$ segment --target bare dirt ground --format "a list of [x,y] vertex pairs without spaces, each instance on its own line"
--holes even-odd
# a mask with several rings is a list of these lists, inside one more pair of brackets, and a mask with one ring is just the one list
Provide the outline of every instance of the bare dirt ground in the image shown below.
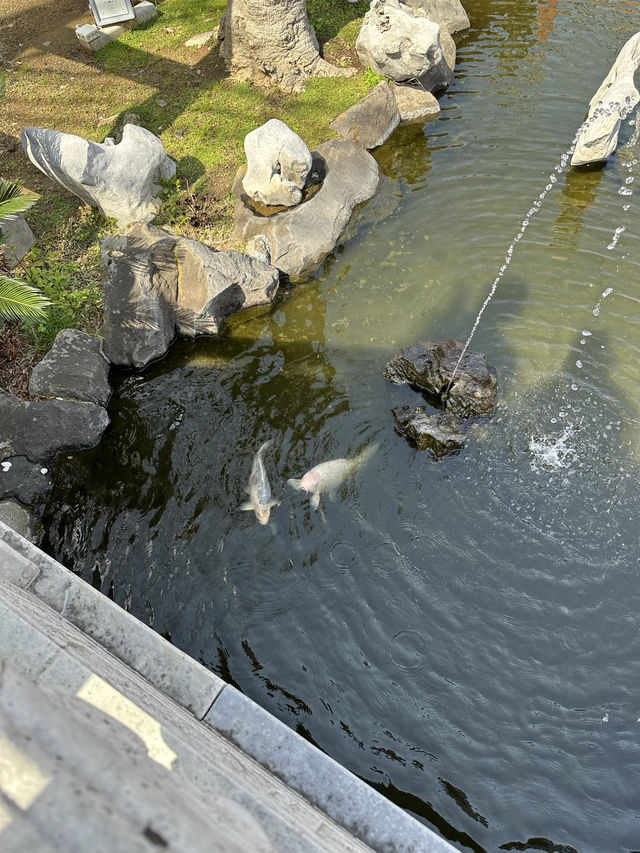
[[[56,79],[62,92],[73,87],[86,87],[92,85],[97,72],[93,67],[91,56],[83,51],[75,35],[75,25],[91,21],[87,3],[71,0],[4,0],[0,14],[0,64],[9,75],[27,64],[34,75],[46,75]],[[26,161],[19,139],[22,128],[26,125],[37,124],[37,104],[28,104],[27,98],[20,106],[12,98],[11,111],[3,110],[0,100],[0,175],[21,179],[29,189],[42,193],[48,184],[47,179]]]

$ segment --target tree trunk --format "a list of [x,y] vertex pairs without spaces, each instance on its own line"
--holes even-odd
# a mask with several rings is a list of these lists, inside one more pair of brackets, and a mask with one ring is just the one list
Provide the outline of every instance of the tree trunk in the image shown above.
[[221,45],[220,51],[231,74],[239,79],[254,80],[267,77],[285,91],[302,91],[307,79],[314,76],[352,75],[356,72],[352,69],[343,69],[331,65],[320,56],[318,43],[314,31],[307,18],[306,0],[229,0],[227,10],[220,27]]

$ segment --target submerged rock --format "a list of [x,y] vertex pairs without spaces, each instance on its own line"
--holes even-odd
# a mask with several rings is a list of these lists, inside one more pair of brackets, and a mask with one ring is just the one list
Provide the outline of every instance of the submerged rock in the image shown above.
[[443,344],[420,342],[399,350],[386,365],[384,376],[395,384],[408,384],[425,392],[439,405],[446,405],[447,411],[465,417],[488,415],[494,410],[497,394],[497,378],[495,370],[487,365],[486,358],[482,353],[467,352],[462,359],[446,399],[445,394],[464,346],[455,340],[446,340]]
[[463,430],[463,419],[449,412],[443,412],[427,415],[424,406],[415,408],[406,406],[393,409],[396,431],[410,439],[421,451],[429,449],[439,458],[453,452],[459,451],[465,443],[467,437]]

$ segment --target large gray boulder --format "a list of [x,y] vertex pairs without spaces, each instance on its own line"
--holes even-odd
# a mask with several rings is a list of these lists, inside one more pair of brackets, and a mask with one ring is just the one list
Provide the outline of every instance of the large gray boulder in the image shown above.
[[469,17],[460,0],[404,0],[405,4],[411,8],[416,14],[422,14],[439,24],[441,30],[445,30],[450,34],[470,28],[470,22]]
[[26,401],[6,392],[0,392],[0,421],[2,428],[0,439],[0,461],[15,456],[25,456],[32,461],[44,461],[62,450],[88,448],[98,443],[109,422],[105,408],[89,402],[56,399],[50,400]]
[[179,282],[176,316],[176,330],[182,337],[192,338],[204,334],[217,334],[226,319],[241,310],[267,304],[274,300],[279,284],[279,275],[275,267],[256,258],[233,250],[215,251],[199,242],[183,238],[176,243]]
[[109,137],[101,144],[74,135],[54,130],[34,127],[24,128],[21,138],[22,145],[31,162],[50,178],[98,209],[104,216],[116,218],[120,227],[136,221],[150,222],[157,214],[161,204],[159,195],[162,179],[167,180],[174,176],[177,166],[166,154],[161,141],[147,129],[127,123],[123,129],[122,140],[117,144]]
[[101,239],[103,272],[104,318],[103,326],[104,352],[113,364],[141,368],[164,355],[177,334],[190,339],[202,334],[217,334],[225,319],[242,309],[272,303],[279,285],[279,273],[275,267],[233,250],[218,252],[198,242],[184,238],[147,224],[137,223],[120,234]]
[[0,237],[0,244],[4,244],[5,250],[5,255],[9,262],[9,265],[13,268],[22,260],[30,249],[34,246],[36,241],[34,235],[24,217],[20,214],[15,214],[0,220],[0,230],[2,234]]
[[356,207],[374,196],[379,183],[378,165],[370,154],[354,142],[347,140],[331,140],[320,145],[314,153],[314,165],[324,176],[320,189],[310,198],[296,207],[268,217],[258,215],[242,200],[242,173],[238,172],[233,189],[236,195],[235,226],[235,238],[244,243],[259,234],[265,237],[271,252],[271,262],[288,276],[297,277],[313,272],[335,247],[348,224]]
[[397,0],[372,0],[370,9],[365,15],[361,29],[356,41],[356,49],[362,64],[397,82],[415,82],[429,92],[443,91],[452,81],[453,73],[444,56],[440,36],[440,26],[422,15],[416,16],[410,8]]
[[247,171],[243,179],[244,190],[250,199],[271,206],[295,206],[301,201],[303,189],[312,164],[311,152],[304,141],[283,122],[277,119],[272,119],[246,135],[244,145],[247,161]]
[[75,329],[66,329],[59,332],[50,350],[34,368],[29,381],[29,393],[34,396],[45,396],[64,397],[87,401],[106,407],[111,393],[111,389],[108,378],[110,365],[102,350],[102,343],[99,338]]
[[160,229],[143,224],[135,224],[126,233],[103,237],[100,242],[103,277],[103,346],[106,357],[115,365],[140,368],[164,355],[175,337],[175,304],[177,293],[177,270],[175,258],[176,237]]
[[331,122],[330,127],[340,134],[343,138],[350,139],[367,149],[372,149],[382,144],[396,128],[400,122],[400,115],[393,87],[383,80],[370,93]]
[[633,36],[625,43],[609,73],[589,103],[589,113],[585,123],[580,130],[571,161],[571,165],[578,166],[602,162],[606,162],[616,148],[621,121],[640,102],[640,95],[634,83],[634,75],[640,64],[640,32]]

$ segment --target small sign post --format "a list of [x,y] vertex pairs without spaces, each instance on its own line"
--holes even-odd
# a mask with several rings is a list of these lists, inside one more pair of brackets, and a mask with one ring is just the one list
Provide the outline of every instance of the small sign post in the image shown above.
[[135,14],[132,7],[131,0],[89,0],[89,5],[95,20],[98,27],[106,26],[135,18]]

